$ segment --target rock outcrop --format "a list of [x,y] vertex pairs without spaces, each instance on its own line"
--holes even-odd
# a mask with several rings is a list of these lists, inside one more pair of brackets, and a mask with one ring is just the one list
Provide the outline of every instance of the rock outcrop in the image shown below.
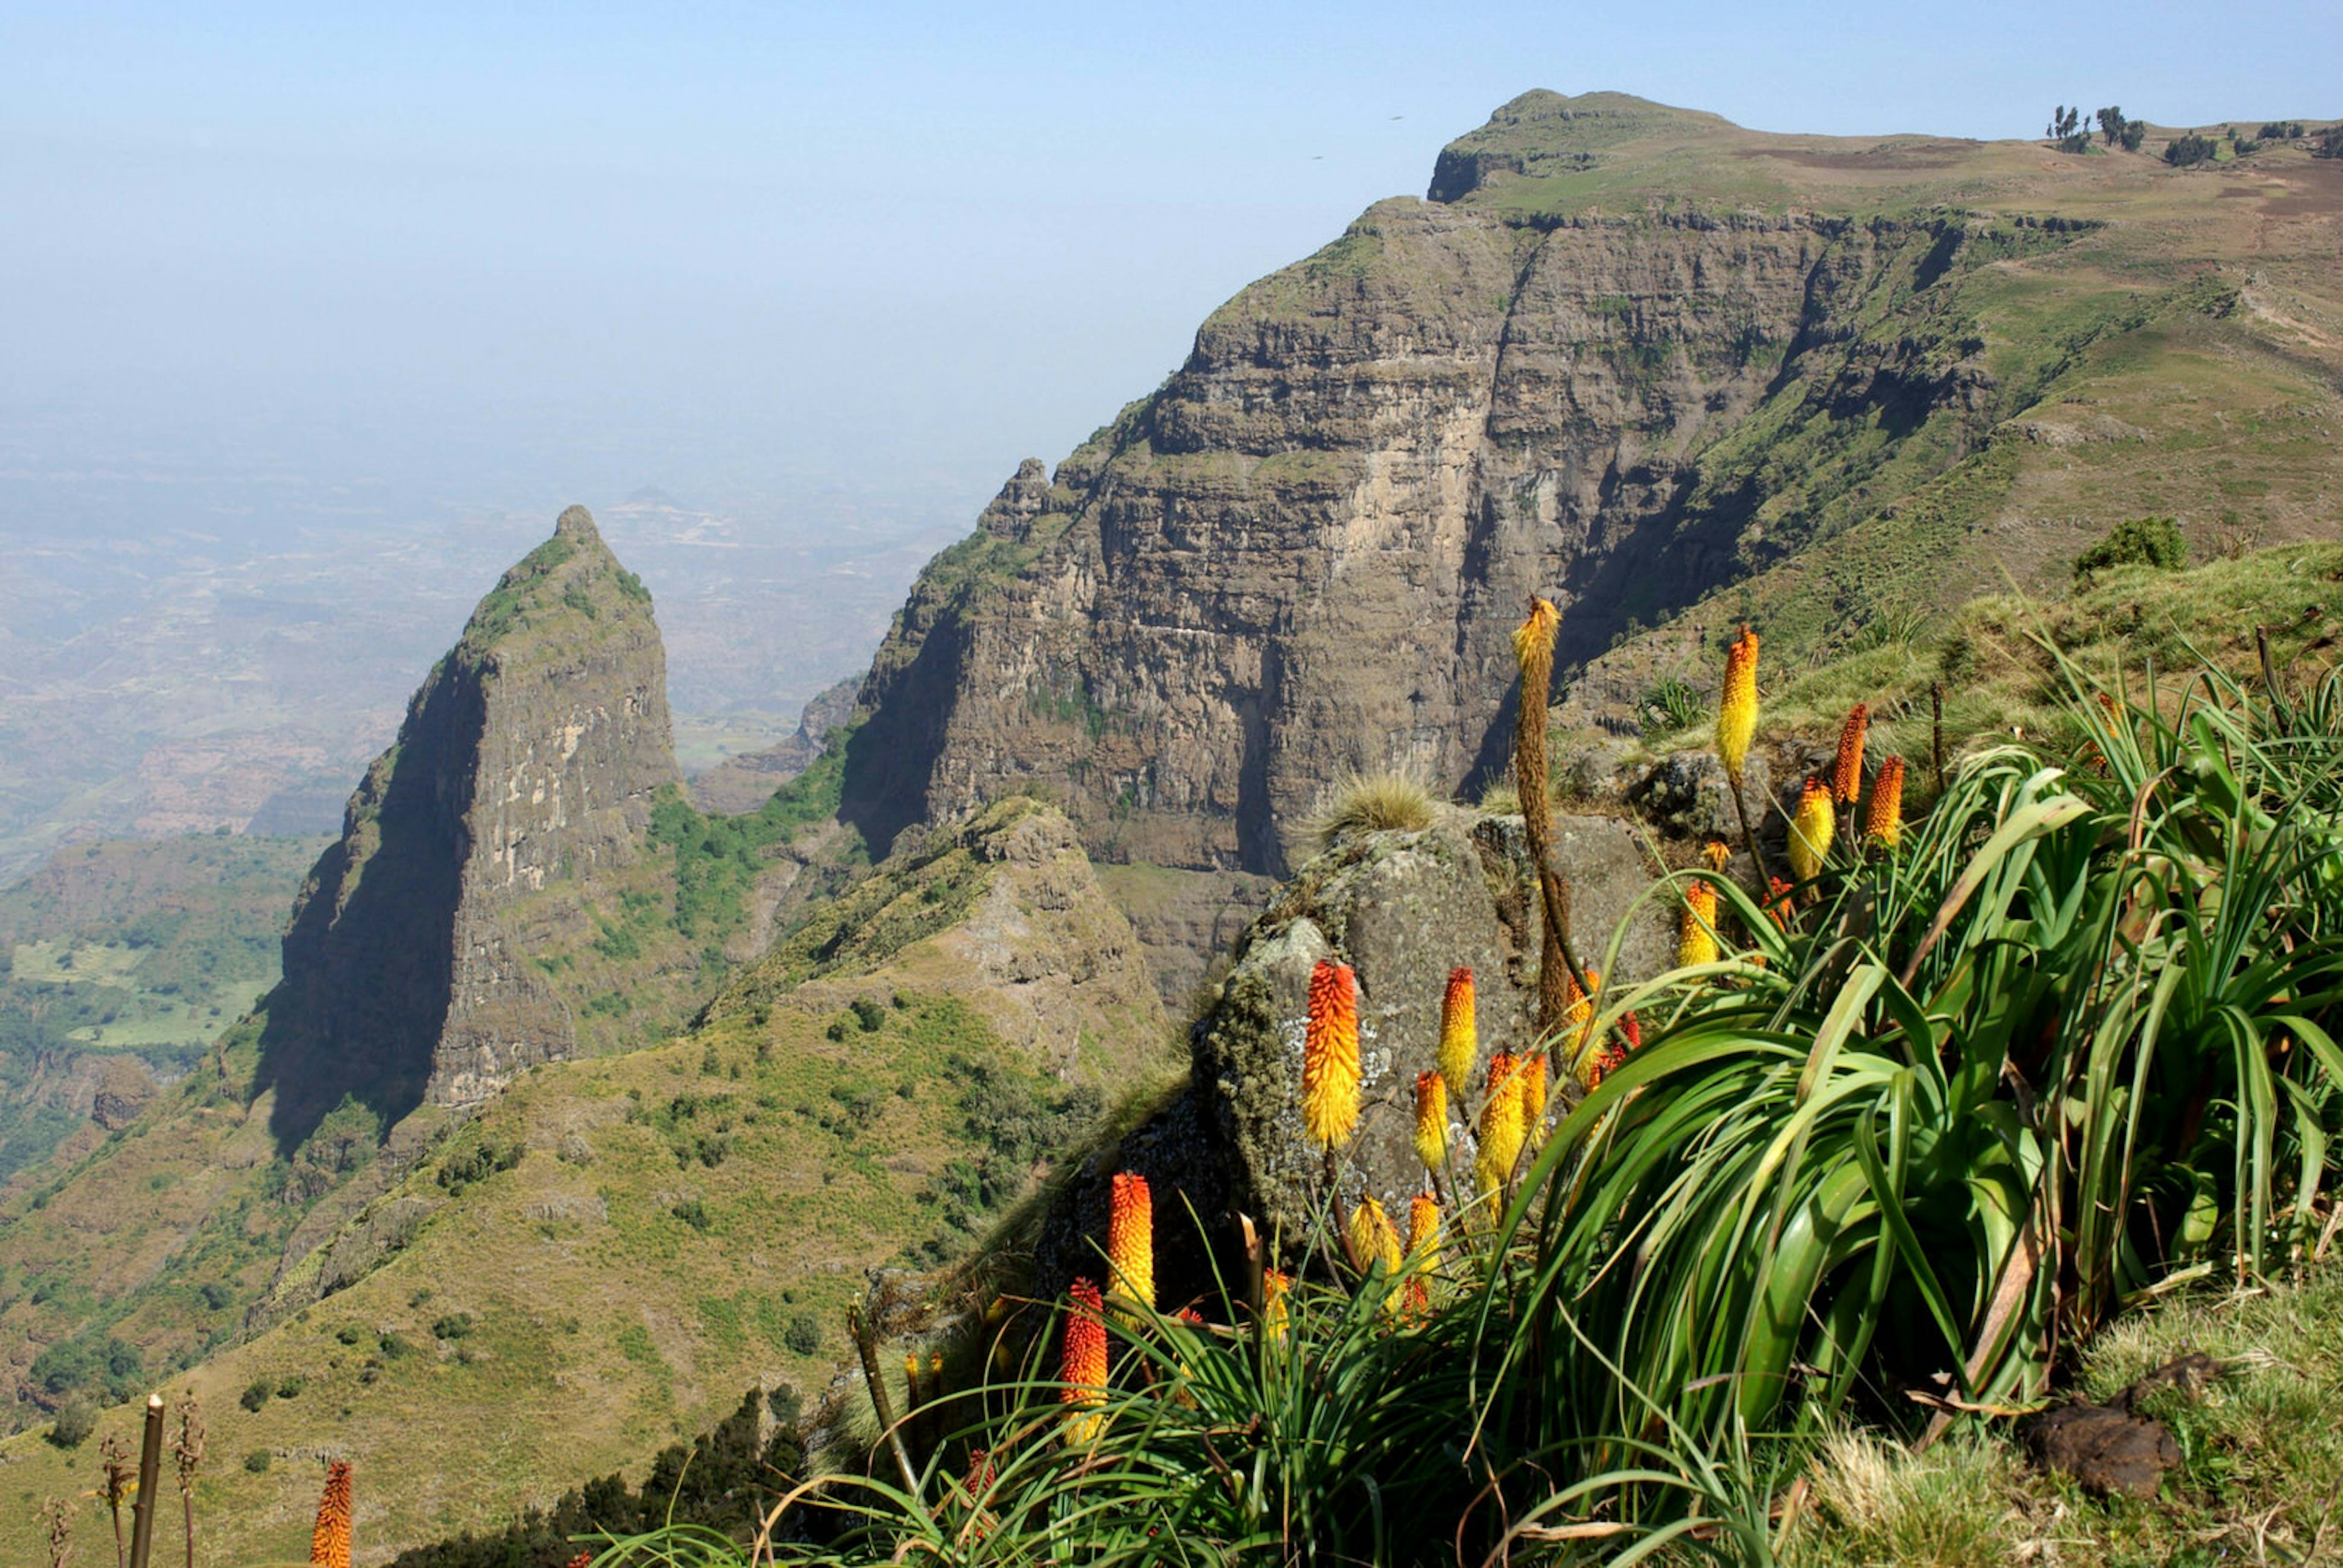
[[[1392,1212],[1403,1212],[1423,1181],[1412,1143],[1414,1075],[1436,1063],[1441,1007],[1450,970],[1460,964],[1474,969],[1481,1058],[1534,1039],[1540,921],[1521,819],[1450,809],[1420,833],[1392,830],[1350,835],[1303,865],[1242,937],[1215,1002],[1192,1028],[1190,1080],[1156,1113],[1064,1184],[1036,1253],[1039,1287],[1051,1292],[1094,1257],[1093,1240],[1103,1236],[1108,1177],[1117,1169],[1139,1171],[1158,1188],[1157,1213],[1182,1214],[1192,1206],[1215,1246],[1230,1233],[1229,1216],[1241,1210],[1268,1233],[1302,1234],[1320,1163],[1298,1117],[1300,1067],[1311,969],[1324,956],[1350,963],[1358,976],[1363,1082],[1361,1129],[1344,1155],[1348,1196],[1373,1191]],[[1558,816],[1555,857],[1571,881],[1574,926],[1584,961],[1601,968],[1617,931],[1616,978],[1645,979],[1673,960],[1666,914],[1643,900],[1654,874],[1628,822],[1606,816]],[[1174,1266],[1192,1289],[1206,1288],[1200,1247],[1183,1246]]]
[[775,1004],[833,1013],[859,1002],[882,1001],[899,989],[953,996],[972,1008],[999,1037],[1061,1080],[1117,1093],[1178,1054],[1141,944],[1101,885],[1067,819],[1052,807],[1014,797],[912,844],[812,914],[727,986],[702,1014],[709,1023]]
[[343,835],[319,859],[300,893],[284,942],[284,980],[269,1000],[256,1088],[275,1087],[279,1142],[295,1143],[347,1094],[367,1103],[386,1124],[420,1102],[476,1103],[529,1064],[571,1054],[578,1033],[570,1008],[538,967],[538,932],[579,914],[600,883],[639,859],[655,793],[676,781],[662,649],[648,591],[609,552],[583,507],[562,513],[553,537],[506,573],[413,698],[396,742],[371,767],[347,807]]

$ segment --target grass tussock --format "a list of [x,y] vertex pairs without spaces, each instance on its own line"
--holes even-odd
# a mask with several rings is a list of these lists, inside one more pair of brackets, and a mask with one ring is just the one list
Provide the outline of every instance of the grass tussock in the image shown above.
[[1436,802],[1432,791],[1422,780],[1400,772],[1387,771],[1370,774],[1353,773],[1337,781],[1328,791],[1319,809],[1302,825],[1303,840],[1315,849],[1322,850],[1351,833],[1384,830],[1422,831],[1433,824]]

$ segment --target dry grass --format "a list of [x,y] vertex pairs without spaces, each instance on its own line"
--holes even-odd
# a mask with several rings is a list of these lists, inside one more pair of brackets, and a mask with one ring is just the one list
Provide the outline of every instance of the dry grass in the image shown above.
[[1509,780],[1492,784],[1483,791],[1476,806],[1483,814],[1505,816],[1521,814],[1521,804],[1517,789]]
[[1320,851],[1354,832],[1387,830],[1421,831],[1432,826],[1436,801],[1430,789],[1419,779],[1399,772],[1353,773],[1338,779],[1323,795],[1319,808],[1302,826],[1302,841]]

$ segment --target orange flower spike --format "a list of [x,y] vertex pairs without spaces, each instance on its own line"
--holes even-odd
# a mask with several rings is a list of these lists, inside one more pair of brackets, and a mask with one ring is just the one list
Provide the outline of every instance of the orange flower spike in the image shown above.
[[1756,681],[1759,639],[1745,623],[1729,647],[1716,730],[1716,750],[1734,787],[1739,789],[1748,751],[1755,736],[1758,714]]
[[1359,1116],[1360,1062],[1355,978],[1350,967],[1322,959],[1314,968],[1311,980],[1302,1073],[1302,1113],[1307,1134],[1320,1148],[1330,1151],[1350,1139]]
[[1544,1054],[1533,1052],[1517,1070],[1520,1081],[1525,1126],[1534,1128],[1545,1113],[1549,1092],[1547,1059]]
[[352,1549],[352,1469],[348,1462],[336,1461],[329,1462],[327,1481],[316,1517],[309,1559],[312,1568],[350,1568]]
[[1851,709],[1843,726],[1831,781],[1831,793],[1834,802],[1842,807],[1853,807],[1861,794],[1864,758],[1868,725],[1868,707],[1859,701]]
[[1489,1060],[1484,1085],[1484,1118],[1487,1113],[1486,1106],[1495,1102],[1507,1089],[1511,1078],[1517,1065],[1517,1059],[1510,1052],[1500,1050],[1493,1055]]
[[1441,1267],[1440,1239],[1440,1211],[1436,1201],[1429,1193],[1417,1193],[1411,1201],[1409,1234],[1406,1245],[1406,1282],[1402,1292],[1402,1314],[1411,1320],[1420,1320],[1428,1315],[1431,1302],[1431,1285]]
[[1418,1073],[1415,1088],[1414,1150],[1426,1170],[1437,1172],[1445,1162],[1447,1147],[1448,1085],[1440,1072],[1427,1070]]
[[1406,1257],[1410,1266],[1420,1271],[1436,1271],[1441,1264],[1439,1251],[1441,1219],[1438,1202],[1431,1194],[1419,1192],[1411,1200],[1409,1232],[1405,1245]]
[[1061,1401],[1069,1407],[1064,1433],[1071,1443],[1085,1443],[1097,1434],[1103,1419],[1094,1409],[1103,1403],[1108,1373],[1108,1349],[1101,1296],[1098,1285],[1086,1279],[1077,1279],[1070,1288],[1071,1308],[1065,1322],[1062,1348]]
[[1635,1012],[1631,1010],[1623,1015],[1621,1021],[1622,1031],[1625,1038],[1626,1046],[1630,1050],[1641,1049],[1642,1041],[1639,1020]]
[[1443,999],[1437,1062],[1451,1096],[1461,1101],[1465,1096],[1478,1051],[1475,1017],[1473,972],[1469,967],[1458,966],[1450,972]]
[[1154,1282],[1151,1190],[1144,1176],[1120,1172],[1111,1178],[1107,1251],[1111,1274],[1111,1292],[1118,1300],[1151,1310],[1157,1305]]
[[1696,879],[1686,884],[1684,890],[1684,907],[1680,913],[1676,962],[1680,968],[1715,962],[1719,954],[1715,935],[1717,900],[1714,884]]
[[1274,1269],[1267,1269],[1262,1275],[1263,1328],[1271,1342],[1282,1342],[1285,1336],[1289,1316],[1287,1300],[1292,1282],[1292,1275]]
[[1776,926],[1786,934],[1794,910],[1791,884],[1777,876],[1769,876],[1769,900],[1765,907],[1767,913]]
[[1892,850],[1899,844],[1902,826],[1902,800],[1906,768],[1901,757],[1890,757],[1885,760],[1875,781],[1865,819],[1865,836],[1872,841]]
[[1795,882],[1805,883],[1815,880],[1823,869],[1835,831],[1835,819],[1830,790],[1819,778],[1808,777],[1789,825],[1787,849],[1789,862]]

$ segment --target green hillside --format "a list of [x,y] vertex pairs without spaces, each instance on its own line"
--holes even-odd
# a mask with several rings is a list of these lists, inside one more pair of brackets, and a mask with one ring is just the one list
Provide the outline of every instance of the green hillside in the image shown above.
[[277,977],[277,943],[291,895],[322,840],[216,835],[154,840],[105,840],[58,850],[42,869],[0,894],[0,1187],[68,1141],[103,1135],[90,1121],[91,1096],[113,1066],[117,1095],[150,1092],[149,1076],[181,1077]]
[[[221,1564],[297,1553],[315,1500],[317,1455],[350,1455],[360,1464],[359,1530],[375,1555],[512,1516],[588,1476],[634,1468],[735,1410],[745,1389],[790,1385],[811,1405],[843,1351],[841,1315],[874,1266],[929,1267],[964,1250],[1096,1121],[1111,1086],[1154,1078],[1178,1053],[1137,949],[1055,812],[1020,800],[882,867],[841,905],[872,919],[821,927],[856,956],[809,979],[769,969],[743,975],[698,1028],[651,1049],[539,1068],[470,1118],[408,1119],[415,1149],[347,1143],[352,1171],[411,1161],[339,1223],[292,1246],[297,1212],[273,1197],[323,1151],[270,1161],[266,1098],[243,1104],[249,1031],[227,1048],[228,1085],[199,1076],[111,1143],[103,1183],[64,1173],[9,1244],[0,1293],[22,1314],[75,1310],[106,1327],[76,1337],[89,1392],[142,1395],[168,1360],[193,1364],[158,1385],[195,1388],[207,1413],[215,1458],[198,1500],[206,1517],[238,1523],[201,1561]],[[39,1497],[73,1485],[95,1463],[96,1439],[61,1452],[43,1426],[1,1443],[0,1557],[28,1551]],[[233,1335],[233,1313],[206,1314],[198,1279],[226,1281],[222,1300],[258,1302],[252,1338]],[[145,1348],[146,1369],[104,1389],[107,1335]],[[165,1282],[108,1300],[100,1291],[158,1268]],[[131,1421],[120,1406],[98,1419],[100,1435]],[[883,919],[888,909],[930,912],[911,925]],[[97,1270],[100,1287],[52,1283]],[[154,1214],[125,1223],[107,1204]]]

